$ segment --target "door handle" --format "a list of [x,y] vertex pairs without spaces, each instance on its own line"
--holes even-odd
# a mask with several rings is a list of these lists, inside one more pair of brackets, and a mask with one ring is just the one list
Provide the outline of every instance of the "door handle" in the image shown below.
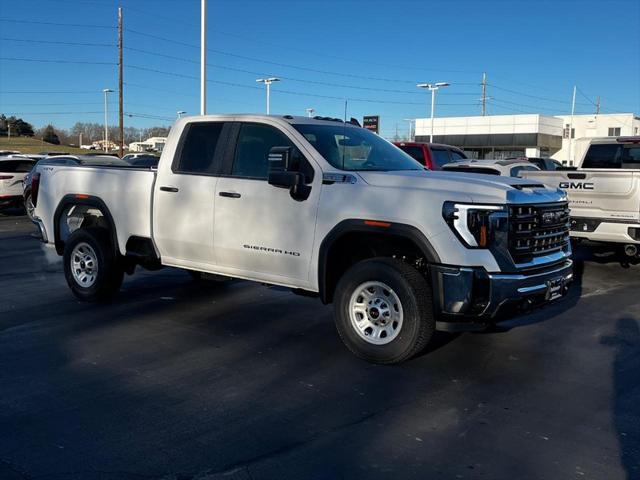
[[175,193],[179,191],[180,190],[176,187],[165,186],[161,186],[160,189],[161,191]]
[[570,173],[566,176],[570,179],[586,179],[586,174],[582,173]]
[[236,192],[219,192],[219,196],[229,198],[240,198],[241,196],[241,194]]

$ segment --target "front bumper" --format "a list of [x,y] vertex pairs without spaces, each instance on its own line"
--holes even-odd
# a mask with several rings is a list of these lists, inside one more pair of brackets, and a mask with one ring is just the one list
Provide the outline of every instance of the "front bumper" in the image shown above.
[[488,273],[482,268],[452,267],[436,265],[432,266],[432,282],[434,289],[434,299],[436,311],[444,315],[444,321],[479,320],[494,318],[504,305],[513,303],[531,306],[547,303],[565,295],[573,278],[572,260],[568,259],[551,267],[529,273],[516,273],[512,274]]

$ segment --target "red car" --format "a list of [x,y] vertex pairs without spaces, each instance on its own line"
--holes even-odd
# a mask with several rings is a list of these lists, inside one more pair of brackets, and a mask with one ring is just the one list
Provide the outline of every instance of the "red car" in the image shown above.
[[443,165],[454,162],[467,159],[467,157],[462,150],[456,147],[448,145],[432,143],[410,142],[392,142],[398,147],[431,170],[440,170]]

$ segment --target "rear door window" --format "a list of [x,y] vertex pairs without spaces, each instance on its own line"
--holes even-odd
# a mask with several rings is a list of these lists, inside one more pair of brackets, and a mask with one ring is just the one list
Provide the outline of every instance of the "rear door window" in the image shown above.
[[640,169],[640,145],[634,145],[632,146],[624,146],[622,150],[622,168],[635,169]]
[[621,160],[619,155],[620,145],[612,144],[594,144],[589,147],[583,163],[582,168],[621,168]]
[[418,161],[423,165],[425,165],[424,149],[419,146],[402,145],[398,147],[413,158]]
[[220,162],[215,160],[222,157],[218,147],[225,142],[219,142],[223,132],[225,122],[195,122],[190,124],[181,142],[180,151],[173,166],[174,173],[183,173],[209,175],[217,173],[217,168]]
[[452,160],[453,162],[464,160],[468,158],[463,154],[462,153],[455,150],[451,150],[450,152]]
[[451,162],[451,158],[447,149],[431,148],[432,160],[434,169],[441,169],[443,165]]

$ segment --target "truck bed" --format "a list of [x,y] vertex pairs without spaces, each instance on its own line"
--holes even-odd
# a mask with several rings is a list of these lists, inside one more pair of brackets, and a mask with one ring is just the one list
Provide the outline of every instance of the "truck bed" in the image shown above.
[[153,188],[156,172],[146,168],[101,166],[53,166],[47,165],[41,169],[40,189],[35,215],[41,219],[51,239],[54,231],[53,219],[56,209],[66,195],[76,195],[100,198],[107,206],[117,228],[117,235],[120,251],[125,253],[127,239],[131,236],[151,237],[151,209]]

